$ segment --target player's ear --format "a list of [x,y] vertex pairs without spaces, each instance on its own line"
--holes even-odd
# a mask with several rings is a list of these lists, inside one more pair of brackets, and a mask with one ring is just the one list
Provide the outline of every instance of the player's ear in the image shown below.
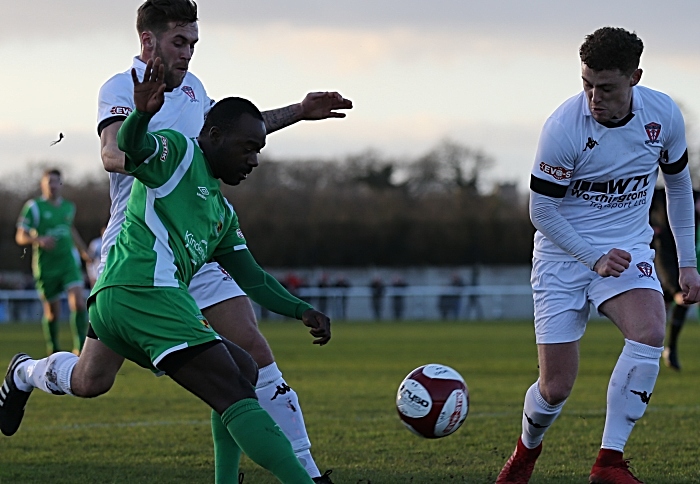
[[222,136],[221,130],[216,126],[212,126],[209,130],[208,132],[208,136],[211,141],[215,143],[219,142]]
[[633,73],[630,80],[630,86],[634,86],[638,84],[640,81],[643,71],[642,69],[638,68]]
[[155,38],[154,34],[150,31],[145,31],[140,34],[140,37],[141,43],[144,48],[151,49],[154,47],[155,43]]

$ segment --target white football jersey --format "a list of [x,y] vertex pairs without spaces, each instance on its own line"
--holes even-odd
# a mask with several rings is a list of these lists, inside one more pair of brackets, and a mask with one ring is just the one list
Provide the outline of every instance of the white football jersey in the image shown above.
[[[162,108],[151,120],[148,127],[149,131],[172,129],[192,138],[198,136],[208,112],[214,102],[208,97],[200,80],[188,71],[181,85],[171,92],[165,92],[165,102]],[[100,88],[98,104],[98,135],[113,122],[123,121],[134,108],[133,93],[133,84],[130,69],[111,78]],[[125,212],[134,177],[116,173],[109,173],[111,205],[109,222],[104,232],[101,257],[103,267],[110,247],[114,244],[125,217]],[[146,64],[136,56],[131,66],[136,69],[139,79],[143,78]]]
[[[680,110],[670,97],[660,92],[636,85],[633,89],[631,113],[619,123],[599,123],[593,118],[584,92],[565,101],[547,120],[542,131],[531,177],[531,190],[544,195],[562,199],[558,210],[580,236],[594,247],[606,253],[613,248],[628,250],[648,248],[653,234],[648,219],[649,208],[660,166],[664,173],[677,174],[687,165],[687,151],[684,122]],[[537,259],[566,261],[576,260],[538,231],[535,235],[534,255]]]

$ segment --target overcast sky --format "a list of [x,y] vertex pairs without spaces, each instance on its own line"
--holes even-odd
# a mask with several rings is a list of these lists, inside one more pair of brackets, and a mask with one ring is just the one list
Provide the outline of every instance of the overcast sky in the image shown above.
[[[263,153],[276,158],[327,157],[341,158],[372,148],[387,156],[414,157],[447,137],[489,153],[497,160],[488,177],[493,181],[514,181],[525,189],[540,129],[545,119],[560,103],[581,90],[578,49],[585,36],[600,26],[613,25],[636,31],[645,43],[642,84],[668,93],[681,105],[692,128],[688,139],[700,144],[700,28],[700,3],[696,0],[537,1],[407,0],[266,0],[258,2],[203,0],[199,1],[200,37],[191,66],[214,99],[232,95],[247,97],[264,110],[299,102],[309,90],[337,90],[356,104],[346,119],[298,124],[270,136]],[[52,162],[72,177],[100,174],[99,141],[96,132],[96,100],[99,86],[113,74],[126,70],[139,50],[134,17],[141,0],[100,1],[80,0],[13,2],[3,0],[3,27],[0,31],[0,89],[0,177],[28,173],[33,163]],[[62,143],[49,147],[60,131],[66,135]]]

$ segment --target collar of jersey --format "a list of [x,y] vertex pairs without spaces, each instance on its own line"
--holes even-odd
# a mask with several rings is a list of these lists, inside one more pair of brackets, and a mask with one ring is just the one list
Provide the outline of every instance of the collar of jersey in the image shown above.
[[[621,120],[617,122],[598,123],[608,128],[613,128],[625,126],[630,120],[634,118],[636,112],[643,110],[643,102],[637,86],[634,86],[632,92],[632,107],[630,112]],[[584,92],[583,94],[583,102],[584,106],[583,111],[584,116],[592,116],[588,102]]]

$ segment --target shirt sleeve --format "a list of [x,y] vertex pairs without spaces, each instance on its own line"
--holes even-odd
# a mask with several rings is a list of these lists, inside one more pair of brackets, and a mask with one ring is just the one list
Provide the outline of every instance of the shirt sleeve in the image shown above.
[[669,224],[675,240],[678,257],[679,267],[696,267],[697,263],[695,249],[695,214],[690,174],[687,165],[679,174],[664,174],[664,181],[666,185],[667,207]]
[[685,135],[685,123],[681,111],[673,101],[669,99],[671,106],[670,126],[662,132],[663,140],[663,149],[660,155],[659,161],[661,170],[665,174],[678,174],[684,169],[688,162],[687,145]]
[[38,220],[38,208],[34,200],[28,200],[25,204],[20,212],[16,226],[17,228],[21,228],[27,231],[29,231],[37,226]]
[[134,110],[133,91],[133,84],[131,78],[123,74],[118,74],[107,81],[100,89],[98,97],[97,131],[99,136],[106,127],[115,122],[124,121],[129,114]]
[[152,114],[135,111],[129,115],[120,128],[117,134],[118,148],[125,153],[125,169],[136,178],[149,188],[158,188],[168,181],[186,157],[188,152],[188,140],[181,134],[172,130],[164,130],[153,133],[146,131]]
[[571,181],[578,151],[569,135],[557,119],[550,117],[546,122],[541,133],[533,167],[531,171],[531,189],[540,194],[556,198],[563,198]]

